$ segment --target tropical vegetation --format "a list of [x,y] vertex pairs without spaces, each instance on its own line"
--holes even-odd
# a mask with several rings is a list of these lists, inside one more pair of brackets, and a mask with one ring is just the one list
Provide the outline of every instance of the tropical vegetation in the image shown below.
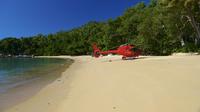
[[149,4],[146,4],[142,2],[136,5],[129,8],[120,16],[114,19],[110,19],[106,21],[96,22],[98,21],[92,21],[84,25],[77,28],[72,29],[68,31],[61,31],[54,34],[50,34],[46,35],[40,34],[30,37],[22,37],[20,38],[10,37],[0,40],[0,54],[9,55],[7,54],[16,55],[78,55],[91,54],[92,50],[91,45],[96,42],[103,50],[106,50],[114,48],[122,44],[129,43],[135,45],[142,50],[144,55],[169,55],[175,52],[196,52],[200,51],[200,0],[151,0]]

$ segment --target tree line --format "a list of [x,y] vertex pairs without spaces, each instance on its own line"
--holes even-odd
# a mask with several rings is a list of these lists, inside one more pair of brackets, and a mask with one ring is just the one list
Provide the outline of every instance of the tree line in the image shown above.
[[92,21],[86,24],[68,31],[61,31],[54,34],[50,34],[46,35],[39,34],[35,36],[29,37],[23,37],[19,38],[11,37],[0,40],[0,54],[9,55],[7,54],[16,55],[78,55],[91,54],[92,50],[91,46],[93,42],[96,43],[104,50],[112,49],[122,44],[128,43],[135,45],[142,50],[144,55],[169,55],[175,52],[200,52],[200,0],[151,0],[149,4],[146,5],[145,3],[141,2],[129,8],[120,16],[114,19],[110,19],[102,22]]

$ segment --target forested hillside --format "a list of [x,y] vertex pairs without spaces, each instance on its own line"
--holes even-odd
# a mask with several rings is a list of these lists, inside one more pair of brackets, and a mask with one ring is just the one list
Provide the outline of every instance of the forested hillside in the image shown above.
[[88,23],[80,27],[67,31],[61,31],[54,34],[43,35],[41,34],[31,37],[27,37],[15,38],[11,37],[9,38],[5,38],[0,41],[0,54],[6,54],[16,55],[20,54],[33,55],[79,55],[88,54],[92,53],[91,44],[95,42],[104,50],[107,50],[126,43],[134,44],[143,51],[143,54],[148,55],[168,55],[174,52],[196,52],[200,51],[200,0],[151,0],[151,2],[146,5],[142,2],[128,9],[120,16],[114,19],[110,19],[106,21],[102,22],[98,22],[94,21]]

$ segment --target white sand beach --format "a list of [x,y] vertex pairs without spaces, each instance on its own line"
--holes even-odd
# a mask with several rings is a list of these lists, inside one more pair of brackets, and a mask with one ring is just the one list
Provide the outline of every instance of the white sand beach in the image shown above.
[[99,58],[95,58],[88,56],[71,57],[67,56],[59,56],[59,58],[71,58],[76,61],[64,72],[60,78],[45,87],[36,94],[27,100],[5,111],[6,112],[200,112],[200,56],[148,56],[133,60],[121,60],[121,56],[108,56]]

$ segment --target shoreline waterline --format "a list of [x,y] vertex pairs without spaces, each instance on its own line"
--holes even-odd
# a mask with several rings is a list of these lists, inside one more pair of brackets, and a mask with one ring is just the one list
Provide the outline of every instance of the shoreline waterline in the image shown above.
[[199,80],[200,78],[199,71],[200,67],[199,56],[142,56],[134,60],[121,60],[121,56],[107,56],[99,58],[93,58],[90,56],[80,56],[76,57],[72,57],[75,61],[62,75],[60,78],[44,87],[36,94],[27,100],[12,107],[3,112],[77,112],[109,112],[113,111],[130,112],[180,112],[196,112],[199,110],[200,98],[199,96],[200,92],[200,84]]
[[[67,58],[63,58],[61,59],[65,62],[60,64],[55,65],[49,64],[51,65],[47,65],[44,67],[36,67],[23,73],[24,74],[30,75],[30,77],[35,76],[32,78],[28,79],[21,82],[19,82],[14,85],[11,85],[14,87],[7,88],[5,89],[9,89],[0,93],[0,110],[1,112],[5,110],[10,108],[15,105],[25,101],[33,96],[38,93],[41,89],[55,81],[61,76],[64,71],[66,71],[69,66],[74,62],[72,59]],[[35,59],[41,59],[39,57]],[[37,74],[37,76],[34,75]],[[56,59],[58,58],[53,58]]]

